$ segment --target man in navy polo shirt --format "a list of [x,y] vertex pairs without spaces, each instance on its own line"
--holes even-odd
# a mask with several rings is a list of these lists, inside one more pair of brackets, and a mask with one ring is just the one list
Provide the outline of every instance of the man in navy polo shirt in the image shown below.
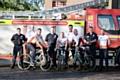
[[95,58],[96,50],[96,43],[98,39],[98,37],[96,33],[94,32],[93,31],[93,27],[91,25],[89,28],[89,32],[85,35],[84,42],[90,47],[90,51],[91,51],[93,57]]
[[[23,53],[23,46],[21,46],[25,43],[26,39],[24,35],[22,34],[21,33],[21,29],[19,28],[17,28],[17,33],[12,36],[11,41],[12,41],[14,45],[13,52],[13,56],[12,60],[11,69],[13,69],[15,65],[17,54],[19,51],[19,55],[22,55]],[[20,56],[20,59],[21,65],[23,68],[23,56]]]
[[55,32],[55,27],[51,27],[50,29],[50,33],[48,34],[47,35],[45,39],[46,43],[47,41],[48,47],[48,53],[51,57],[52,54],[53,58],[53,63],[56,68],[57,68],[56,61],[56,52],[55,51],[56,43],[58,36]]

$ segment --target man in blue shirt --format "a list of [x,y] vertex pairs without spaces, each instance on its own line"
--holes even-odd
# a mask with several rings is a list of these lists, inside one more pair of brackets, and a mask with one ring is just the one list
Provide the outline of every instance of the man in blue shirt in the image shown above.
[[24,35],[22,34],[21,33],[21,29],[19,28],[17,28],[17,33],[12,36],[11,41],[12,41],[14,45],[13,52],[13,56],[12,60],[11,69],[13,69],[15,65],[17,55],[18,51],[20,56],[21,67],[23,67],[23,56],[21,56],[23,53],[23,46],[21,46],[25,43],[26,39]]
[[53,56],[53,63],[56,68],[57,68],[56,61],[56,52],[55,51],[56,43],[58,36],[55,32],[55,31],[54,27],[51,27],[49,35],[48,33],[45,39],[46,43],[47,41],[48,47],[48,54],[51,56]]

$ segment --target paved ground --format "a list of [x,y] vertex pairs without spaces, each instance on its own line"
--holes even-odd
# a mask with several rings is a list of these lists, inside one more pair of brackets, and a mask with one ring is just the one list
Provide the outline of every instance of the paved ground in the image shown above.
[[110,68],[109,72],[102,71],[102,72],[95,70],[97,71],[91,72],[86,72],[88,71],[84,72],[85,71],[79,72],[81,71],[77,72],[71,72],[70,70],[58,71],[54,69],[56,68],[52,68],[50,71],[44,72],[39,69],[39,67],[35,70],[20,70],[16,65],[15,69],[10,69],[10,62],[9,60],[1,59],[0,60],[0,80],[120,80],[120,67],[118,66],[114,66],[110,67]]
[[11,62],[10,60],[4,59],[0,59],[0,67],[9,66],[10,66]]
[[111,67],[109,72],[104,72],[106,71],[101,72],[97,71],[91,72],[72,72],[68,70],[60,71],[55,70],[55,68],[53,68],[49,71],[45,72],[41,71],[38,67],[36,70],[22,70],[18,69],[17,65],[15,68],[16,69],[11,69],[8,67],[0,67],[0,80],[120,80],[120,68],[118,67]]

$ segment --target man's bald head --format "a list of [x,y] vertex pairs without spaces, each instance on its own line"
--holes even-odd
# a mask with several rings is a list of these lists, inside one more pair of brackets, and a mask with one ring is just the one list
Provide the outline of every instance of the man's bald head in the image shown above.
[[31,25],[30,28],[31,31],[34,31],[34,25]]

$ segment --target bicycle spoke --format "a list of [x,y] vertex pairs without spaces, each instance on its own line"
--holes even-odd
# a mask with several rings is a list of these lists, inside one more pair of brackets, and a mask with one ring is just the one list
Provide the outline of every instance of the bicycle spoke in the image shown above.
[[21,69],[22,69],[26,70],[30,68],[31,61],[32,61],[30,56],[27,54],[25,55],[23,54],[19,57],[21,57],[22,55],[23,59],[27,59],[28,60],[23,60],[23,62],[22,64],[19,59],[18,63],[18,67]]

